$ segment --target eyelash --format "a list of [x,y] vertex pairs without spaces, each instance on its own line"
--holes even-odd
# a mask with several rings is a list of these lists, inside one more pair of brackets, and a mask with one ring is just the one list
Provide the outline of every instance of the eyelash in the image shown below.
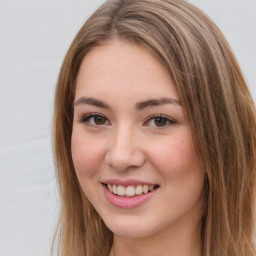
[[166,123],[168,123],[168,125],[165,124],[163,127],[159,126],[154,126],[158,129],[163,129],[170,126],[171,125],[175,124],[176,122],[176,121],[165,115],[161,114],[156,114],[151,116],[150,116],[144,124],[148,123],[153,120],[160,119],[165,120]]
[[[106,121],[108,120],[102,115],[98,113],[91,113],[89,114],[88,114],[82,117],[83,118],[79,121],[82,123],[84,123],[89,126],[102,126],[100,125],[94,124],[90,124],[89,121],[91,118],[100,117],[104,119]],[[106,123],[102,124],[102,125],[106,125],[104,124]]]
[[[80,123],[84,123],[89,126],[98,127],[105,125],[108,125],[111,123],[101,114],[97,113],[91,113],[82,117],[82,118],[80,121]],[[176,121],[165,115],[161,114],[156,114],[151,116],[150,116],[143,125],[149,126],[151,125],[148,125],[149,122],[157,119],[161,119],[165,121],[166,123],[163,125],[165,126],[154,126],[158,129],[163,129],[167,127],[176,123]],[[98,117],[105,119],[104,120],[106,121],[102,124],[96,124],[94,119],[94,124],[90,124],[89,122],[91,118],[95,118]],[[107,122],[109,123],[109,124],[104,123]],[[168,125],[165,124],[168,123]]]

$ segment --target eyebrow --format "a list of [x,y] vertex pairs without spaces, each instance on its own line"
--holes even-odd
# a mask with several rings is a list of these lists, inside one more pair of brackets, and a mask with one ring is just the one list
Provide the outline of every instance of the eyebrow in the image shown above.
[[146,101],[140,102],[136,104],[136,109],[141,110],[147,107],[152,106],[156,106],[160,105],[171,104],[180,106],[182,105],[181,101],[176,99],[163,97],[161,98],[155,99],[151,99]]
[[110,106],[108,105],[102,101],[94,98],[88,97],[82,97],[80,98],[74,102],[74,107],[78,105],[84,104],[96,106],[100,108],[109,109],[110,109]]
[[[167,104],[171,104],[175,105],[180,106],[182,105],[181,101],[176,99],[163,97],[162,98],[152,99],[136,103],[136,108],[137,110],[141,110],[147,107],[154,106],[164,105]],[[107,109],[111,109],[111,107],[107,104],[100,100],[94,98],[88,97],[82,97],[80,98],[74,102],[74,107],[78,105],[84,104],[91,105],[101,108]]]

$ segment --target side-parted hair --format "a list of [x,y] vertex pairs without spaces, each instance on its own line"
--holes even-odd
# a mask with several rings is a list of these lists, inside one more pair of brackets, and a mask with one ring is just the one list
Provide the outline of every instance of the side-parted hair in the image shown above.
[[242,73],[229,45],[223,35],[213,22],[201,11],[184,0],[109,0],[104,3],[86,22],[77,34],[68,51],[61,68],[56,89],[54,111],[53,136],[53,146],[57,178],[59,187],[61,207],[59,221],[54,241],[61,256],[108,256],[112,245],[113,235],[81,190],[74,168],[71,155],[71,140],[73,117],[73,107],[77,75],[82,61],[85,55],[96,46],[116,40],[135,43],[148,49],[160,60],[169,73],[174,82],[182,102],[183,109],[190,124],[194,146],[202,167],[206,174],[205,187],[205,204],[204,213],[201,220],[200,235],[203,256],[255,256],[254,237],[255,217],[256,153],[256,116],[254,103],[243,77]]

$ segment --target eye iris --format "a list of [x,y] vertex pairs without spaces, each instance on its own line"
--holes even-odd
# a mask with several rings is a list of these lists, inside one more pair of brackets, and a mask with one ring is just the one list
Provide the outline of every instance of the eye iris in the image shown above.
[[165,118],[155,118],[155,125],[159,127],[162,127],[166,125],[167,121]]
[[95,124],[100,125],[106,124],[105,123],[105,118],[100,116],[96,116],[95,118],[94,116],[94,120]]

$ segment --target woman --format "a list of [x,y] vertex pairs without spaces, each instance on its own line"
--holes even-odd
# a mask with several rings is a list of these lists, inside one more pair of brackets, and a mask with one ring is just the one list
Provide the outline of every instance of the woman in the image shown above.
[[61,255],[94,256],[113,255],[165,255],[242,256],[255,255],[253,232],[255,225],[254,221],[255,197],[256,121],[254,104],[232,51],[219,29],[199,10],[185,1],[175,0],[110,0],[101,6],[87,21],[80,30],[72,43],[63,63],[56,89],[54,119],[54,151],[61,203],[61,209],[58,230],[58,248]]

